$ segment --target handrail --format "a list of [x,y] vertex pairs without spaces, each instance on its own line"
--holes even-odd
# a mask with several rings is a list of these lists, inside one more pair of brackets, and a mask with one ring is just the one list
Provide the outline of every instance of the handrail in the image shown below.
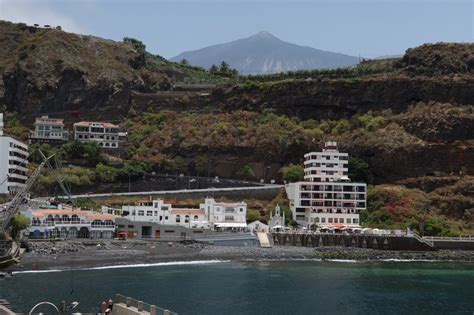
[[423,236],[423,239],[432,240],[442,240],[440,241],[447,240],[452,240],[457,241],[461,240],[470,241],[474,241],[474,236],[469,235],[469,236],[448,237],[444,237],[428,236]]

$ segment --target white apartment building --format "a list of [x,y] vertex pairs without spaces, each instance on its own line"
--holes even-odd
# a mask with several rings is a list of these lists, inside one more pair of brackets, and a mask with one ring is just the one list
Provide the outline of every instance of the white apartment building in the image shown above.
[[200,203],[200,209],[205,211],[207,219],[208,219],[213,229],[221,229],[219,230],[234,229],[241,230],[247,228],[246,217],[247,209],[247,205],[245,202],[231,203],[217,202],[212,198],[206,198],[204,203]]
[[3,134],[3,113],[0,113],[0,194],[13,194],[23,188],[28,178],[27,174],[28,160],[28,145],[18,140]]
[[50,118],[47,116],[43,116],[41,117],[36,117],[34,125],[35,128],[30,138],[32,142],[37,142],[58,143],[67,142],[69,138],[69,132],[65,128],[64,119]]
[[164,201],[160,199],[154,200],[149,199],[136,202],[134,205],[123,205],[121,209],[115,209],[103,206],[102,208],[102,212],[122,217],[131,221],[144,222],[150,222],[165,225],[176,225],[191,228],[204,228],[209,229],[210,225],[205,215],[205,212],[199,209],[187,208],[172,208],[171,204],[164,203]]
[[294,219],[301,225],[305,227],[310,228],[316,225],[322,227],[332,226],[335,227],[354,227],[360,225],[359,211],[366,209],[366,183],[352,183],[348,177],[348,154],[339,152],[337,146],[337,142],[326,142],[322,152],[312,152],[305,155],[304,181],[293,183],[286,185],[286,189]]
[[119,147],[119,143],[123,135],[119,131],[119,126],[110,123],[104,122],[96,122],[83,121],[73,124],[74,132],[74,139],[83,142],[87,142],[94,141],[98,143],[101,147],[106,148],[115,149]]
[[247,228],[246,219],[247,205],[244,203],[225,203],[217,202],[212,198],[206,198],[204,203],[201,203],[199,209],[193,208],[176,208],[160,199],[153,200],[151,199],[139,201],[133,205],[123,205],[121,209],[115,209],[103,206],[101,212],[120,216],[131,221],[146,222],[152,222],[165,225],[173,225],[182,226],[190,228],[200,228],[220,230],[236,229],[241,230]]

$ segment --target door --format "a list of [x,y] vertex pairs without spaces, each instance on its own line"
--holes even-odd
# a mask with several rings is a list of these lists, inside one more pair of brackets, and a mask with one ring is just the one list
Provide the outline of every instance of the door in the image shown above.
[[160,230],[156,230],[155,233],[155,237],[156,239],[160,239],[160,233],[161,231]]

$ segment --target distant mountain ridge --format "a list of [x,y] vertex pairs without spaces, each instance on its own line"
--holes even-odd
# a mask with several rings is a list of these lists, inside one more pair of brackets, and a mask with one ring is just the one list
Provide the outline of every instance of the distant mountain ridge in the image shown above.
[[209,46],[204,48],[192,51],[184,52],[170,59],[173,61],[179,61],[185,59],[192,65],[203,67],[207,69],[214,64],[218,65],[223,61],[227,62],[231,67],[236,69],[243,74],[262,74],[311,69],[325,69],[352,66],[359,63],[359,58],[353,56],[321,50],[306,46],[301,46],[283,41],[266,31],[262,31],[250,37],[226,43]]

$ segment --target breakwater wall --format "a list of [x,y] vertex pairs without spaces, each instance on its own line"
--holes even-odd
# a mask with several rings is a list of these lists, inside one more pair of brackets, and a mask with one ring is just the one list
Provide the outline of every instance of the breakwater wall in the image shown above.
[[331,246],[369,248],[383,250],[396,250],[419,251],[433,251],[437,250],[430,241],[425,240],[415,235],[404,236],[392,235],[373,235],[347,234],[307,233],[271,233],[270,237],[273,244],[285,246],[304,246],[308,247]]

